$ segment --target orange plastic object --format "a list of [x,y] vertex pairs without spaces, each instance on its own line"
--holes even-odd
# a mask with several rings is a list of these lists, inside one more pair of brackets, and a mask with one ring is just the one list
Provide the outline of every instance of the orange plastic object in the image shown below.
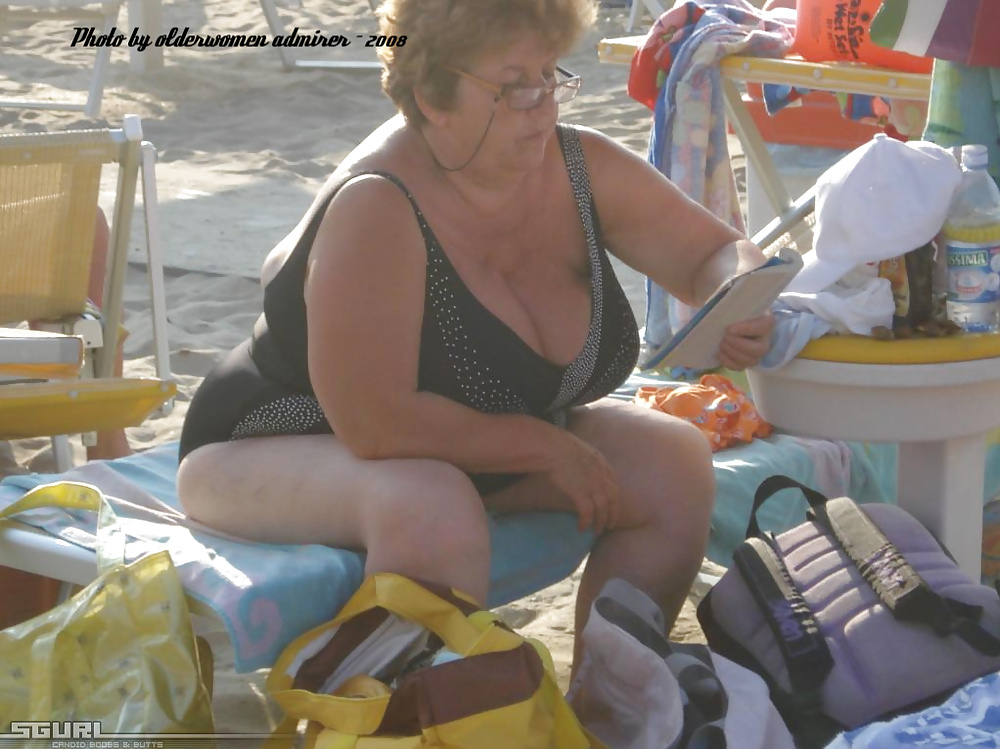
[[930,73],[933,62],[931,58],[918,57],[877,46],[869,38],[869,29],[871,22],[881,5],[881,0],[797,0],[797,25],[793,50],[807,60],[818,62],[858,62],[903,71],[918,73]]
[[727,378],[720,375],[710,374],[702,376],[697,384],[674,386],[640,386],[635,396],[635,403],[684,419],[696,426],[709,441],[713,452],[769,436],[772,431],[771,425],[764,421],[746,395]]
[[760,84],[748,83],[744,102],[765,142],[810,147],[819,147],[840,150],[851,150],[869,141],[882,130],[875,124],[859,122],[842,116],[839,104],[835,96],[829,92],[813,91],[807,94],[794,105],[786,107],[772,116],[767,113],[764,103]]

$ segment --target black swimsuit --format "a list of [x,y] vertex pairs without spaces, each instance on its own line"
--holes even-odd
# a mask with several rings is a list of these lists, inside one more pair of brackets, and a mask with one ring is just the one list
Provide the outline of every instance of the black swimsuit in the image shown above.
[[[563,427],[567,408],[598,400],[616,389],[634,369],[640,346],[635,319],[600,241],[600,230],[578,135],[571,127],[559,126],[558,135],[588,244],[591,282],[591,322],[583,349],[567,367],[559,366],[541,356],[477,300],[463,283],[414,200],[398,178],[385,172],[365,172],[389,179],[407,195],[420,226],[427,252],[425,298],[419,355],[418,390],[435,393],[488,414],[529,414]],[[312,208],[304,231],[280,271],[265,288],[264,312],[256,324],[253,337],[236,348],[207,376],[193,398],[183,428],[180,451],[181,458],[203,444],[251,437],[333,433],[312,390],[308,375],[306,314],[303,290],[307,261],[315,235],[330,200],[348,179],[327,184]],[[513,483],[519,476],[507,474],[476,474],[471,477],[483,495]]]

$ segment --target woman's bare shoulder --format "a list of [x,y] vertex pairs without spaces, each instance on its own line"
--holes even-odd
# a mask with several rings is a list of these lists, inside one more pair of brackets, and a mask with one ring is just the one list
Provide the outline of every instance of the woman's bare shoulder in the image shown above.
[[407,194],[396,184],[382,176],[363,173],[347,180],[327,207],[318,229],[310,254],[310,266],[324,256],[333,253],[343,257],[356,257],[358,262],[369,264],[394,263],[414,256],[419,246],[422,258],[422,235]]
[[382,124],[371,133],[348,154],[330,178],[344,177],[364,171],[378,170],[391,171],[391,167],[401,159],[405,158],[411,142],[411,133],[401,115],[396,115]]
[[578,135],[588,166],[588,170],[598,169],[609,166],[620,166],[624,164],[645,163],[645,160],[608,135],[598,130],[583,126],[577,125],[573,127]]
[[[364,283],[375,277],[382,278],[382,288],[395,295],[423,285],[426,259],[421,230],[405,193],[390,181],[379,176],[362,174],[347,182],[327,208],[312,243],[306,268],[305,287],[307,301],[329,296],[351,298],[344,287]],[[376,302],[377,294],[362,305]]]

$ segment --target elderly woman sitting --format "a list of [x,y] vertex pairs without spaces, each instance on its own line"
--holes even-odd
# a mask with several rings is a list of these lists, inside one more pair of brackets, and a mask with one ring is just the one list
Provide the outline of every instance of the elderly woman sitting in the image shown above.
[[[316,543],[367,551],[366,572],[392,571],[451,586],[484,602],[490,578],[486,512],[570,511],[599,535],[581,584],[577,620],[579,632],[594,596],[612,576],[627,579],[657,599],[672,622],[704,557],[715,490],[709,444],[695,428],[670,416],[605,399],[633,371],[639,348],[635,319],[608,260],[608,251],[690,304],[699,304],[729,275],[764,262],[759,249],[690,200],[647,163],[598,132],[558,124],[558,105],[575,97],[582,81],[557,63],[594,18],[594,0],[389,0],[380,7],[381,31],[399,41],[382,49],[383,87],[401,113],[375,130],[332,174],[299,224],[272,252],[266,263],[264,310],[251,339],[237,348],[207,377],[190,406],[182,437],[179,496],[192,518],[222,530],[265,542]],[[772,324],[770,316],[731,325],[720,350],[721,361],[734,369],[755,364],[766,351]]]

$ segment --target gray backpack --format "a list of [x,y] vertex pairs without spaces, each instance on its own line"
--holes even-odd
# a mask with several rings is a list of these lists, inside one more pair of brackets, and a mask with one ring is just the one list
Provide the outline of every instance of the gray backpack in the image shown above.
[[[734,564],[699,606],[698,617],[712,649],[763,676],[771,689],[772,698],[801,747],[823,746],[838,732],[942,701],[950,691],[979,676],[1000,669],[1000,598],[995,590],[972,581],[919,522],[899,506],[882,504],[859,506],[848,498],[830,499],[786,476],[773,476],[762,482],[756,493],[745,542],[734,552]],[[764,501],[782,489],[801,489],[810,503],[809,520],[782,534],[761,533],[755,515]]]

